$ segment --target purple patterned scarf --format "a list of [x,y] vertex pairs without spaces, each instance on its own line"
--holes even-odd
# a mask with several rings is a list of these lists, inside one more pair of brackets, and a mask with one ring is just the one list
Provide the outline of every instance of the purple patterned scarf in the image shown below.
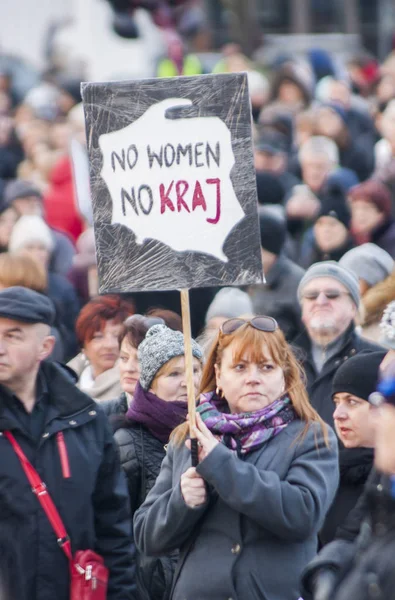
[[165,444],[168,443],[170,435],[174,428],[186,420],[188,408],[187,402],[179,401],[168,402],[158,398],[155,394],[145,391],[138,382],[136,386],[131,404],[126,416],[129,420],[140,423],[146,427],[151,433],[155,437]]
[[270,439],[278,434],[291,422],[297,417],[290,400],[287,396],[280,398],[259,411],[234,414],[225,412],[228,408],[227,401],[217,396],[214,391],[202,395],[197,409],[209,430],[226,445],[233,450],[237,450],[239,454],[244,455],[257,449]]

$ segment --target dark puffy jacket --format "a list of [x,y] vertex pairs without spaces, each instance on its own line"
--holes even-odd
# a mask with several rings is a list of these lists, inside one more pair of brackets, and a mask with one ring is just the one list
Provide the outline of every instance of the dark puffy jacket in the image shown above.
[[[305,370],[307,378],[307,389],[311,403],[324,421],[333,427],[334,425],[333,415],[335,408],[332,398],[332,381],[336,371],[345,361],[362,351],[371,352],[382,350],[381,347],[362,338],[355,332],[354,324],[350,324],[344,335],[343,343],[338,352],[325,363],[321,372],[317,374],[311,354],[311,343],[306,331],[295,340],[296,350]],[[340,443],[339,464],[341,476],[341,481],[339,490],[332,506],[327,515],[320,537],[321,544],[331,541],[336,530],[341,524],[357,501],[370,470],[372,457],[366,456],[366,450],[357,448],[351,450],[345,449]]]
[[[132,517],[144,501],[149,492],[154,485],[160,471],[161,465],[166,453],[163,443],[152,435],[147,429],[140,424],[124,420],[124,425],[115,432],[114,437],[119,447],[121,463],[126,475],[130,497]],[[137,564],[136,575],[138,596],[139,600],[169,600],[173,576],[178,553],[172,553],[171,555],[158,558],[145,557],[142,553],[137,555]]]
[[351,510],[352,511],[364,490],[365,485],[373,466],[373,450],[366,448],[353,448],[347,449],[341,446],[339,453],[340,483],[334,500],[327,514],[323,528],[321,530],[319,536],[321,547],[331,542],[335,537],[338,527],[345,522]]
[[321,574],[330,574],[331,581],[333,590],[335,586],[337,586],[344,576],[350,569],[353,561],[358,543],[357,538],[364,528],[364,524],[369,517],[370,506],[369,499],[369,494],[371,489],[381,485],[382,475],[374,468],[373,468],[365,485],[364,490],[356,504],[342,525],[338,527],[335,539],[323,548],[319,553],[307,566],[302,575],[301,582],[301,592],[304,600],[312,600],[314,593],[314,589],[315,583]]
[[390,491],[391,484],[388,477],[383,477],[380,483],[368,491],[367,499],[369,514],[355,548],[354,560],[349,571],[345,573],[342,581],[338,587],[336,593],[331,596],[331,600],[395,600],[395,571],[394,566],[395,544],[395,500]]
[[[93,549],[103,557],[110,573],[107,600],[135,600],[134,557],[130,517],[125,479],[120,466],[119,458],[106,417],[95,402],[75,387],[66,373],[53,363],[42,363],[40,370],[48,388],[49,402],[43,433],[38,443],[24,429],[9,405],[13,398],[6,398],[9,393],[5,388],[0,388],[0,491],[6,487],[14,513],[24,515],[23,543],[17,548],[22,567],[23,597],[29,600],[69,600],[69,569],[66,558],[57,543],[52,527],[31,488],[13,448],[2,432],[11,430],[27,457],[41,476],[59,512],[71,540],[73,554],[79,549]],[[63,432],[64,446],[59,443],[57,436],[59,432]],[[4,528],[4,511],[0,515],[0,530]]]

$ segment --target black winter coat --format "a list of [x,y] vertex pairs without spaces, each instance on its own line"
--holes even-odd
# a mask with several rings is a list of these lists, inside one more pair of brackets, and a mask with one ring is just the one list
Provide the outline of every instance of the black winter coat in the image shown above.
[[351,567],[344,577],[338,588],[336,593],[332,596],[333,600],[395,600],[395,570],[394,566],[395,546],[395,499],[390,492],[390,483],[389,478],[383,477],[378,485],[368,491],[367,496],[369,515],[364,524],[365,528],[362,532],[356,546],[353,563]]
[[362,493],[365,485],[373,466],[373,461],[374,455],[372,449],[364,448],[353,448],[347,449],[341,446],[339,453],[339,459],[340,481],[338,490],[334,500],[327,514],[324,525],[320,532],[319,537],[321,546],[328,544],[334,539],[337,530],[346,520],[349,514],[354,508]]
[[[345,334],[343,344],[337,353],[326,362],[321,372],[317,374],[311,354],[311,344],[306,331],[295,340],[296,350],[305,370],[307,378],[307,389],[311,403],[324,421],[334,428],[333,415],[335,408],[332,398],[332,381],[337,369],[349,358],[362,351],[366,352],[382,350],[381,347],[366,340],[357,335],[353,324],[351,324]],[[340,526],[357,502],[372,466],[372,454],[369,450],[357,448],[348,450],[339,442],[339,467],[341,475],[340,485],[334,501],[328,513],[323,527],[320,533],[320,542],[321,546],[331,541],[338,526]]]
[[307,378],[307,389],[311,403],[322,419],[332,427],[334,426],[333,415],[335,408],[332,398],[332,379],[337,369],[348,359],[362,351],[367,352],[373,352],[382,350],[384,349],[380,346],[360,337],[355,331],[354,325],[352,322],[345,333],[344,343],[338,352],[326,362],[321,372],[318,375],[313,361],[311,351],[311,343],[306,330],[294,340],[293,345],[297,355],[305,370]]
[[338,587],[343,578],[350,570],[359,544],[358,537],[361,533],[364,536],[365,523],[368,523],[370,512],[370,501],[369,497],[372,489],[377,489],[381,490],[382,482],[381,484],[382,475],[373,467],[362,493],[358,501],[342,525],[338,527],[334,541],[324,547],[319,553],[307,566],[302,575],[301,582],[301,592],[304,600],[312,600],[314,593],[314,587],[315,581],[320,574],[330,573],[331,575],[333,588]]
[[[72,550],[93,549],[103,557],[109,570],[108,600],[135,600],[134,557],[130,517],[125,480],[120,465],[118,453],[106,418],[101,409],[94,401],[75,387],[65,372],[53,363],[42,363],[40,370],[48,386],[49,401],[44,430],[38,443],[26,432],[8,404],[12,399],[6,401],[7,390],[0,387],[0,495],[5,491],[15,513],[24,515],[23,542],[17,549],[22,568],[20,574],[23,590],[17,600],[69,600],[69,569],[67,561],[57,542],[52,528],[28,482],[27,478],[11,445],[2,432],[8,429],[12,432],[29,460],[41,476],[59,512],[71,540]],[[63,433],[67,459],[59,446],[56,435],[59,431]],[[3,519],[7,518],[2,511],[0,517],[0,530],[4,527]]]
[[[123,426],[115,432],[114,437],[119,447],[121,463],[127,478],[131,507],[132,517],[144,501],[149,492],[154,485],[161,468],[161,465],[166,453],[163,443],[155,437],[141,424],[124,420]],[[139,600],[166,600],[170,597],[173,575],[178,553],[174,553],[171,555],[158,558],[148,558],[138,553],[136,575],[138,596]]]

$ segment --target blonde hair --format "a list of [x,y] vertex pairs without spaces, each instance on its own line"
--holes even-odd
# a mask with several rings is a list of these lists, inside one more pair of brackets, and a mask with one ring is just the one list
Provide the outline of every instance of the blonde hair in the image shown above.
[[21,286],[31,289],[40,293],[44,293],[47,288],[47,275],[43,267],[33,259],[27,255],[14,255],[7,253],[2,253],[0,256],[0,287],[5,288],[16,286]]
[[[151,383],[150,388],[155,392],[156,384],[159,377],[169,375],[175,367],[176,364],[179,358],[184,358],[184,354],[180,355],[172,358],[165,363],[156,373],[154,378]],[[202,361],[195,357],[193,357],[193,361],[197,360],[201,366],[202,365]]]
[[[237,362],[241,359],[247,359],[255,363],[260,363],[267,359],[267,352],[276,365],[280,366],[283,371],[285,383],[285,390],[297,415],[306,425],[301,435],[302,439],[306,435],[311,422],[317,422],[320,426],[327,446],[329,446],[328,430],[326,425],[310,403],[305,386],[305,375],[303,370],[286,340],[281,330],[277,329],[273,332],[266,332],[258,330],[246,323],[230,335],[224,335],[218,332],[209,352],[203,372],[201,383],[200,393],[213,392],[216,388],[215,364],[220,367],[223,351],[235,341],[233,360]],[[178,446],[184,441],[188,433],[188,424],[182,424],[176,428],[172,434],[171,438]]]

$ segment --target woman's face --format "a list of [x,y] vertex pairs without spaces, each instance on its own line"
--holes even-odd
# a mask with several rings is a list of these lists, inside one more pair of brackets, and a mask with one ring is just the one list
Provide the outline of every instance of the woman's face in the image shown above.
[[120,360],[119,364],[121,385],[124,392],[133,395],[140,373],[137,350],[134,346],[130,344],[126,336],[121,343],[120,354]]
[[83,349],[85,354],[91,365],[94,378],[102,373],[112,368],[119,357],[119,345],[118,338],[122,329],[122,324],[113,322],[115,320],[107,320],[102,330],[96,332],[91,340],[85,343]]
[[250,361],[247,356],[238,361],[234,361],[235,351],[235,340],[223,350],[221,365],[215,365],[217,386],[221,390],[229,405],[231,413],[255,412],[269,405],[280,397],[285,392],[285,381],[282,368],[274,363],[267,349],[263,348],[263,360],[260,364]]
[[281,84],[279,88],[278,95],[278,100],[283,103],[292,105],[303,101],[304,99],[303,94],[299,86],[291,81],[284,80]]
[[[150,391],[163,400],[168,402],[175,401],[188,401],[185,368],[185,360],[183,355],[173,360],[170,371],[156,377],[153,382]],[[193,362],[194,372],[193,376],[195,397],[198,394],[202,370],[201,365],[198,359],[193,358]]]
[[4,248],[8,247],[9,242],[12,230],[18,218],[16,211],[11,207],[6,210],[0,215],[0,246]]
[[50,252],[46,246],[40,242],[32,241],[25,245],[21,252],[30,257],[37,262],[40,266],[44,266],[46,270],[50,260]]
[[336,408],[333,415],[336,432],[338,436],[346,448],[363,447],[374,447],[375,430],[374,409],[367,401],[347,393],[337,393],[333,399]]
[[317,135],[322,135],[331,138],[336,138],[342,131],[344,127],[343,121],[339,115],[335,111],[328,107],[320,109],[317,118]]
[[329,252],[342,246],[346,241],[348,236],[348,232],[344,224],[339,221],[335,218],[330,216],[323,216],[319,218],[314,226],[314,233],[316,242],[319,248],[324,252]]

